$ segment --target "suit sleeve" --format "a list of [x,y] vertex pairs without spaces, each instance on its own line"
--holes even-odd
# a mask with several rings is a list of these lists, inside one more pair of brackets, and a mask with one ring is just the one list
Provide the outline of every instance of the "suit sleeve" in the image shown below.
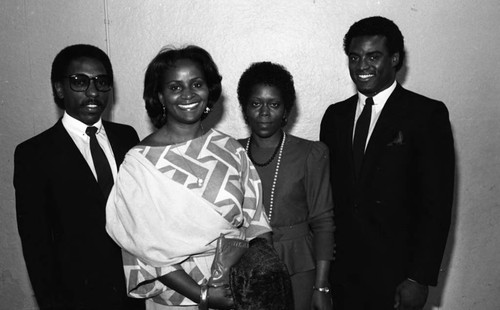
[[416,242],[415,249],[410,268],[408,277],[426,285],[436,285],[440,266],[445,247],[450,224],[453,199],[455,159],[453,138],[447,109],[442,102],[435,105],[422,129],[421,135],[417,137],[416,163],[417,167],[416,173],[418,180],[418,195],[420,202],[418,206],[414,238]]
[[36,159],[38,155],[35,149],[21,145],[16,148],[14,159],[14,180],[18,229],[21,239],[24,257],[33,289],[40,309],[61,309],[60,284],[55,256],[53,238],[54,238],[49,211],[48,185],[47,174]]

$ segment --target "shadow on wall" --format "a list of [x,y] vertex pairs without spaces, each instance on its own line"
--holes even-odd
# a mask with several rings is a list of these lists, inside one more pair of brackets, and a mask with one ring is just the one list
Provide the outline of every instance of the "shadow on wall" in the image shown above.
[[291,132],[293,129],[296,123],[296,122],[300,115],[299,110],[299,100],[297,100],[294,107],[293,108],[288,116],[288,121],[285,127],[283,128],[285,132]]
[[405,54],[405,59],[403,64],[400,69],[397,73],[397,80],[402,86],[405,82],[409,72],[409,68],[407,64],[408,64],[409,60],[409,54],[410,54],[406,49]]

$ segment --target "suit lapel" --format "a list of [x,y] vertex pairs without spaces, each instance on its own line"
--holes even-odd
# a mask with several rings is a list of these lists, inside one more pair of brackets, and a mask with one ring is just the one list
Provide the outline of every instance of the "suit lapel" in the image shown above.
[[374,168],[374,164],[382,150],[386,145],[397,133],[398,128],[400,128],[400,122],[404,119],[403,115],[405,114],[405,101],[400,99],[404,91],[398,83],[396,88],[388,99],[381,113],[370,138],[363,160],[363,164],[360,177],[360,180],[364,180],[368,174],[370,170]]
[[354,128],[354,121],[356,109],[357,107],[358,97],[359,96],[355,95],[350,98],[347,101],[346,109],[342,112],[344,113],[343,117],[339,120],[341,123],[339,127],[342,130],[340,134],[340,148],[344,150],[348,151],[347,162],[348,160],[348,168],[347,168],[350,172],[350,177],[354,182],[356,179],[354,168],[353,156],[352,145],[353,132]]
[[354,128],[354,121],[357,107],[358,97],[356,94],[353,98],[349,105],[349,112],[348,123],[346,124],[347,132],[345,136],[345,146],[346,150],[349,150],[349,165],[351,173],[351,179],[355,182],[357,177],[355,173],[354,165],[353,152],[352,144],[353,140]]
[[[101,191],[99,186],[87,162],[69,134],[64,127],[61,120],[59,120],[54,127],[54,144],[57,149],[54,153],[54,157],[58,158],[56,162],[63,168],[61,170],[67,173],[72,173],[79,176],[81,180],[80,184],[85,184],[85,186],[92,186],[96,189],[92,192],[100,193]],[[102,199],[105,197],[100,195]]]

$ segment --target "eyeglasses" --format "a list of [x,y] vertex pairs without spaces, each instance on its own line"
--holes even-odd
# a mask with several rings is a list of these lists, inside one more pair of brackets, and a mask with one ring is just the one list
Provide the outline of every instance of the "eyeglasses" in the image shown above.
[[112,79],[107,75],[101,75],[90,77],[84,74],[75,74],[67,77],[69,81],[70,88],[74,91],[79,92],[86,92],[90,84],[90,81],[94,80],[94,85],[97,90],[102,92],[106,92],[110,90],[112,86]]

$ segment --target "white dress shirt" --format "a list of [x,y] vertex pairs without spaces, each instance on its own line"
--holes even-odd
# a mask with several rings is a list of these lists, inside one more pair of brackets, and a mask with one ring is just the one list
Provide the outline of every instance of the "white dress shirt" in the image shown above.
[[[79,150],[87,162],[97,181],[97,175],[93,161],[90,148],[90,137],[86,134],[86,130],[89,125],[87,125],[64,112],[62,123],[64,127],[69,134]],[[101,119],[99,121],[91,126],[97,127],[96,137],[99,144],[103,150],[107,158],[110,165],[113,176],[113,179],[116,179],[117,169],[115,158]]]
[[[372,97],[374,102],[372,108],[371,119],[367,139],[366,138],[365,150],[370,138],[374,128],[384,106],[387,100],[392,93],[396,87],[397,83],[395,80],[391,86]],[[355,129],[357,121],[364,107],[367,96],[362,94],[363,93],[358,92],[358,99],[353,128]],[[353,140],[355,133],[353,129]]]

